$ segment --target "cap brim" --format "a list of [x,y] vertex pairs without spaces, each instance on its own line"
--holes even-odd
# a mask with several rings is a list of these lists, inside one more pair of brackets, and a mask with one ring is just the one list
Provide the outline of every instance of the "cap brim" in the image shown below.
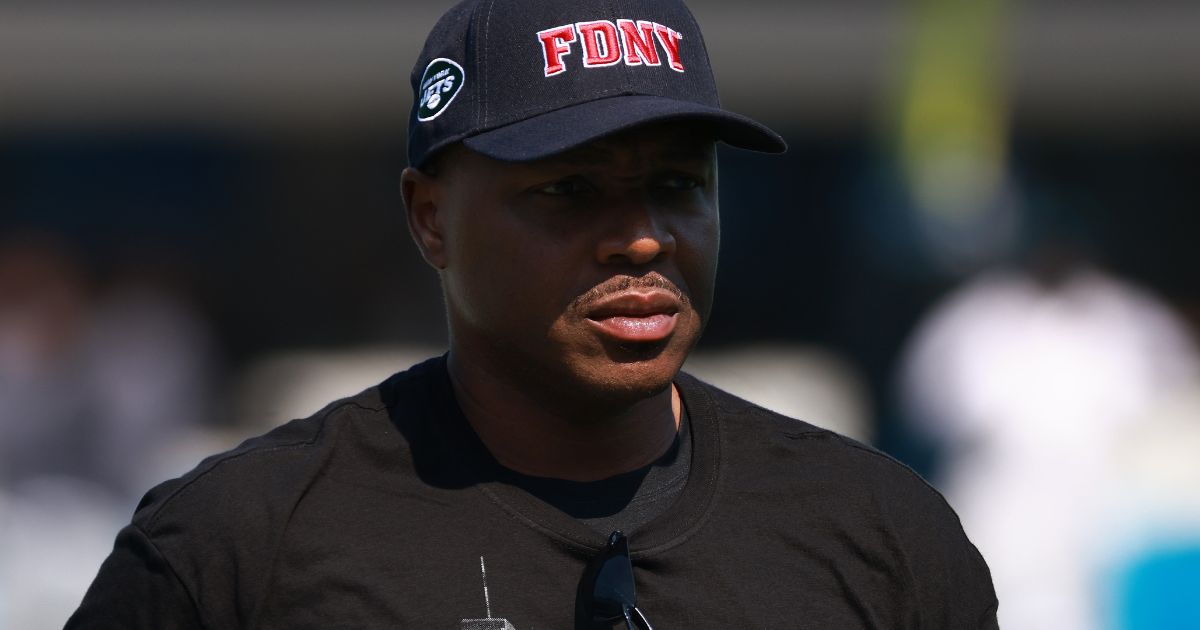
[[698,120],[711,123],[716,139],[739,148],[768,153],[782,153],[787,147],[785,141],[771,129],[749,118],[714,107],[656,96],[624,95],[591,101],[556,110],[466,138],[463,143],[472,150],[501,161],[520,162],[536,160],[564,152],[610,134],[648,123],[675,120]]

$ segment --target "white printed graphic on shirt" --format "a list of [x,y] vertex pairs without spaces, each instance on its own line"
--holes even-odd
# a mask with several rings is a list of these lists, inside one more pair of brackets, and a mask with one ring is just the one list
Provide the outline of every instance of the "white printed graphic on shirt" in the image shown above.
[[462,625],[461,630],[517,630],[508,620],[501,618],[493,618],[491,613],[489,593],[488,593],[485,564],[483,555],[480,559],[481,576],[483,584],[485,607],[487,618],[479,619],[462,619]]

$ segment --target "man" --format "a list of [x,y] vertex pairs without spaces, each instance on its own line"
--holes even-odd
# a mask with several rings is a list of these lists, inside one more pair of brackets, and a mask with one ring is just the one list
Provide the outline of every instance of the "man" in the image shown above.
[[783,140],[760,124],[720,109],[699,29],[679,2],[470,0],[451,9],[435,27],[414,70],[408,170],[401,177],[410,230],[424,258],[441,276],[451,332],[449,352],[222,455],[149,492],[68,628],[597,628],[619,623],[631,628],[994,628],[996,603],[986,567],[942,498],[909,470],[865,446],[737,399],[678,371],[703,329],[712,302],[718,240],[716,140],[755,150],[782,151]]

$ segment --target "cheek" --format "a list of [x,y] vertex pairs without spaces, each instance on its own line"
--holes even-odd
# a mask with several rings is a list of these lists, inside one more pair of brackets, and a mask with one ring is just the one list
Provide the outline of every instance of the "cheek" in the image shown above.
[[706,320],[713,300],[720,236],[719,224],[714,214],[713,219],[688,225],[679,232],[679,240],[676,259],[696,311]]
[[450,264],[445,273],[448,297],[456,311],[476,328],[511,336],[520,336],[522,331],[544,330],[563,309],[572,297],[564,285],[566,278],[562,253],[557,246],[530,234],[524,227],[500,222],[493,222],[461,231],[450,253]]

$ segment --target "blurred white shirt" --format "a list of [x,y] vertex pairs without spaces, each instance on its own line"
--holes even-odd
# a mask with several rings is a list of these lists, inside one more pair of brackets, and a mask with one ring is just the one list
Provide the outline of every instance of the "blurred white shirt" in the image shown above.
[[943,300],[917,329],[902,365],[902,392],[909,417],[946,449],[948,458],[937,481],[960,516],[966,530],[990,564],[999,598],[1001,627],[1028,629],[1081,630],[1102,627],[1098,571],[1112,541],[1099,520],[1110,511],[1108,494],[1116,482],[1111,463],[1125,436],[1160,402],[1196,382],[1199,372],[1195,348],[1185,327],[1166,306],[1142,290],[1093,270],[1081,269],[1051,288],[1019,273],[999,272],[982,275]]

